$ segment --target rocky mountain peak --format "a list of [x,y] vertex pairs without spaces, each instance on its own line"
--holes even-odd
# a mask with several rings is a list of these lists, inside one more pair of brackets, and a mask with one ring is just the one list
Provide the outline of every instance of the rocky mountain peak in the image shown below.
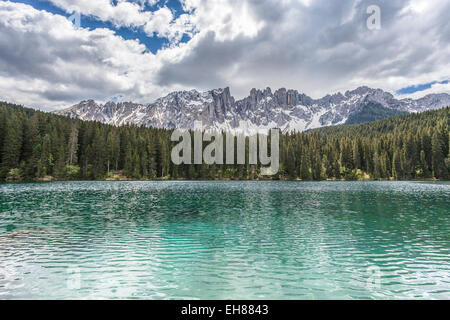
[[409,99],[397,100],[392,94],[379,89],[374,89],[367,87],[360,87],[352,91],[327,95],[320,99],[314,99],[295,90],[283,88],[273,91],[268,86],[265,90],[252,89],[247,97],[236,101],[231,94],[229,87],[202,92],[194,90],[173,92],[149,104],[144,105],[128,102],[98,104],[91,100],[83,101],[70,108],[56,113],[86,120],[93,120],[114,125],[132,124],[149,126],[170,129],[178,128],[183,129],[194,129],[194,121],[201,121],[206,129],[234,130],[241,129],[252,131],[277,127],[287,131],[302,131],[326,126],[346,124],[350,117],[353,124],[358,120],[358,113],[369,110],[365,107],[370,106],[370,112],[377,107],[376,115],[383,114],[390,116],[410,112],[417,112],[444,107],[450,105],[450,94],[437,94],[429,95],[417,100]]

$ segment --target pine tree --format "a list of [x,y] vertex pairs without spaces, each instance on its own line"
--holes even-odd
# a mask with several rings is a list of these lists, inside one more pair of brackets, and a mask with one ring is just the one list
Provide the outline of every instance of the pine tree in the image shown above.
[[5,134],[3,143],[2,158],[2,163],[0,176],[4,178],[7,176],[11,169],[19,169],[20,158],[23,140],[22,122],[18,115],[13,115],[10,120],[6,122],[5,129],[4,128]]
[[71,166],[77,163],[78,161],[78,141],[79,127],[78,122],[74,122],[72,125],[68,143],[68,149],[67,164]]
[[448,170],[445,161],[445,155],[443,150],[445,150],[444,141],[442,141],[442,135],[437,131],[435,131],[432,138],[432,165],[433,177],[437,179],[443,179],[448,177]]
[[420,153],[420,157],[419,172],[421,174],[419,174],[421,178],[429,178],[431,173],[429,167],[427,163],[425,152],[423,149]]
[[311,167],[309,157],[305,154],[303,153],[302,155],[300,169],[300,178],[303,180],[312,180]]
[[66,177],[66,153],[64,149],[63,144],[60,144],[59,147],[55,161],[54,172],[54,176],[60,179],[65,179]]
[[353,144],[353,161],[355,169],[362,169],[361,152],[361,140],[359,136],[358,135]]
[[100,128],[96,128],[92,145],[91,151],[92,155],[90,157],[92,165],[92,179],[98,179],[103,178],[106,174],[106,151],[105,140],[104,132]]
[[51,139],[50,134],[46,134],[43,139],[41,154],[40,160],[39,177],[43,177],[47,175],[51,175],[53,173],[54,159],[53,155],[51,151]]
[[343,168],[350,169],[354,168],[353,159],[352,148],[349,139],[346,138],[342,140],[341,145],[341,153],[340,158],[341,164]]
[[400,156],[398,151],[396,150],[394,153],[392,167],[392,177],[393,175],[394,179],[399,180],[403,179],[403,170],[401,164]]
[[[4,140],[6,133],[6,125],[7,121],[6,108],[2,105],[0,103],[0,164],[4,163],[3,162],[2,160],[3,154],[3,150]],[[1,177],[1,172],[0,174]],[[1,171],[1,167],[0,170]]]
[[[260,179],[261,165],[250,165],[248,154],[248,137],[246,145],[246,163],[238,165],[188,165],[174,166],[170,159],[172,145],[170,141],[171,131],[131,126],[115,127],[93,122],[84,122],[7,104],[0,103],[0,180],[21,178],[31,180],[49,175],[62,179],[102,179],[111,171],[122,172],[126,177],[138,179],[174,178],[185,179],[214,179],[219,178],[242,179]],[[318,129],[311,132],[280,135],[280,173],[271,179],[290,179],[317,180],[339,178],[353,179],[361,176],[360,170],[374,178],[385,179],[393,177],[398,179],[435,177],[441,179],[448,179],[450,166],[448,121],[450,108],[386,119],[382,121],[353,126],[342,126]]]
[[21,157],[25,163],[23,171],[24,178],[28,180],[32,180],[36,178],[37,169],[37,165],[40,157],[41,145],[39,130],[39,116],[36,112],[29,120],[24,122],[23,138],[22,153]]

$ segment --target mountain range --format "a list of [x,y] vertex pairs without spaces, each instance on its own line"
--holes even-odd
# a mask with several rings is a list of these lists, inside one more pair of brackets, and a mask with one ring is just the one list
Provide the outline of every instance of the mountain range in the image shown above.
[[237,101],[231,94],[229,88],[211,90],[204,92],[199,92],[195,90],[173,92],[149,104],[141,104],[129,102],[108,102],[104,104],[99,104],[92,100],[83,101],[69,108],[54,113],[88,121],[95,121],[118,126],[127,124],[168,129],[194,129],[195,121],[202,121],[204,129],[210,130],[214,129],[228,131],[242,130],[247,133],[273,128],[280,128],[283,132],[304,131],[328,126],[369,122],[407,113],[413,113],[439,109],[450,105],[450,94],[431,94],[419,99],[397,99],[391,94],[380,89],[374,89],[366,87],[360,87],[354,90],[325,96],[319,99],[314,99],[295,90],[279,89],[273,92],[269,87],[264,90],[252,89],[249,96]]

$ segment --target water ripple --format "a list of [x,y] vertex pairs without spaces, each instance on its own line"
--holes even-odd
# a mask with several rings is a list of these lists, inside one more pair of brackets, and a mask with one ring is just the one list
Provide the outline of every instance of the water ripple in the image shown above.
[[41,184],[0,184],[0,299],[101,299],[364,299],[450,299],[450,188],[448,184],[425,184],[404,182],[119,182],[62,182]]

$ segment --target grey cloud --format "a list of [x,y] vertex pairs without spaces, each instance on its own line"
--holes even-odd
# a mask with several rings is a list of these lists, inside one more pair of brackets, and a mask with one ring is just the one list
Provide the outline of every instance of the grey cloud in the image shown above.
[[178,84],[189,86],[206,87],[212,87],[216,86],[220,87],[225,86],[228,80],[223,73],[242,57],[246,52],[248,43],[247,39],[241,38],[232,41],[218,42],[215,39],[215,33],[209,32],[199,43],[196,47],[194,54],[189,55],[179,63],[168,64],[163,67],[158,74],[157,80],[158,84],[164,86]]
[[[99,32],[90,32],[83,37],[75,36],[61,37],[56,30],[48,32],[41,28],[21,30],[12,24],[0,20],[0,76],[17,80],[41,80],[49,87],[39,88],[18,87],[17,91],[31,97],[39,96],[43,102],[71,104],[87,98],[102,100],[117,94],[123,94],[128,98],[147,102],[153,92],[161,93],[175,88],[195,88],[201,90],[230,86],[237,99],[247,94],[251,88],[280,87],[294,88],[311,95],[319,96],[338,89],[353,89],[355,85],[375,85],[387,83],[389,77],[410,79],[410,84],[421,83],[416,80],[430,73],[445,75],[442,66],[450,65],[450,23],[447,16],[450,9],[450,0],[437,1],[440,9],[413,22],[403,10],[411,1],[402,0],[314,0],[307,6],[300,1],[256,0],[227,0],[236,5],[245,1],[256,21],[264,22],[265,26],[253,37],[239,35],[231,40],[218,40],[219,35],[212,31],[198,34],[189,46],[190,50],[181,59],[163,58],[161,68],[144,69],[156,60],[139,60],[144,54],[132,50],[123,45],[124,40]],[[367,7],[374,4],[380,6],[382,14],[382,30],[375,32],[366,29]],[[21,21],[27,25],[49,25],[48,18],[36,13],[30,21]],[[396,89],[392,83],[382,89]],[[0,95],[4,96],[7,92],[2,92],[0,83]],[[230,26],[226,18],[223,25]]]
[[[39,95],[42,99],[50,102],[73,103],[77,102],[81,99],[94,98],[99,99],[116,94],[122,90],[115,76],[120,74],[121,70],[106,62],[110,55],[107,49],[99,45],[100,41],[104,42],[106,37],[114,36],[102,33],[90,33],[87,37],[76,36],[69,34],[65,37],[53,32],[44,32],[39,24],[48,25],[50,17],[37,14],[21,21],[24,28],[19,27],[15,24],[7,21],[0,21],[0,76],[18,81],[31,82],[38,79],[48,87],[36,88],[22,87],[16,88],[17,91],[32,96]],[[36,24],[36,28],[29,27]],[[56,20],[52,22],[62,23]]]
[[[401,12],[409,2],[397,0],[383,1],[353,1],[349,0],[337,1],[313,0],[308,8],[299,2],[294,6],[284,7],[279,1],[248,1],[260,21],[266,21],[266,26],[255,38],[244,41],[240,38],[227,42],[218,44],[211,35],[207,37],[181,62],[166,65],[159,74],[159,81],[165,85],[178,84],[203,87],[207,84],[215,84],[230,85],[238,95],[246,94],[249,88],[265,84],[279,85],[309,91],[321,86],[324,92],[338,85],[355,77],[365,78],[370,81],[381,76],[409,76],[414,77],[421,73],[433,71],[440,66],[434,61],[426,60],[437,50],[432,43],[416,43],[421,34],[406,34],[407,30],[399,28],[398,23],[402,18]],[[382,14],[382,30],[375,34],[366,27],[368,15],[366,11],[368,5],[379,4]],[[444,13],[430,27],[422,30],[432,36],[441,29],[449,26]],[[227,79],[220,76],[229,70],[230,64],[238,65],[238,72]],[[250,79],[244,88],[234,85],[239,77]],[[289,21],[289,15],[297,9],[300,21]],[[342,24],[343,20],[354,8],[353,18]],[[286,23],[291,25],[289,32],[280,32]],[[204,67],[211,71],[205,73]]]

